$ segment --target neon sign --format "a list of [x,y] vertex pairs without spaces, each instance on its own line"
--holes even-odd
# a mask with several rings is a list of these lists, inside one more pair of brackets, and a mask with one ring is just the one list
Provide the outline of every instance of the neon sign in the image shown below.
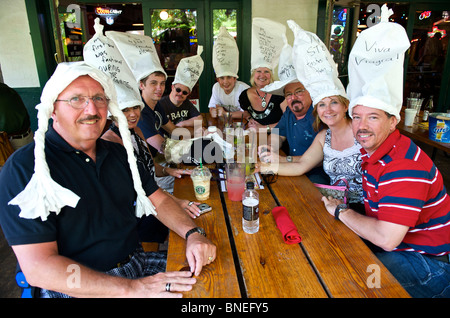
[[430,17],[431,15],[431,11],[423,11],[419,16],[419,20],[422,20]]
[[433,26],[432,31],[430,32],[428,32],[428,37],[434,37],[436,33],[440,33],[442,37],[442,38],[446,36],[447,34],[446,35],[446,30],[442,30],[437,27],[438,26]]
[[121,11],[123,10],[119,10],[111,8],[105,7],[107,8],[97,7],[96,6],[95,13],[98,15],[103,17],[108,25],[112,25],[114,23],[114,19],[123,12]]
[[107,8],[97,7],[95,10],[97,15],[120,15],[122,12],[122,10],[113,9],[111,8]]

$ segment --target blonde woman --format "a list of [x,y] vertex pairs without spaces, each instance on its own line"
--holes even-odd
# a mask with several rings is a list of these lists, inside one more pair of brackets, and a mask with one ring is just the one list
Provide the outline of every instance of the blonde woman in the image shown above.
[[[362,196],[361,157],[360,146],[353,136],[351,121],[347,114],[349,101],[345,98],[341,96],[330,96],[323,99],[316,104],[313,112],[316,118],[315,124],[315,129],[326,128],[321,130],[316,136],[313,142],[306,152],[301,156],[294,157],[295,162],[285,163],[279,163],[278,175],[289,176],[298,176],[306,173],[318,165],[323,164],[324,170],[330,178],[330,185],[344,177],[349,183],[350,188],[349,199],[349,203],[362,203]],[[261,150],[260,157],[262,162],[274,161],[274,155],[268,151],[262,152]],[[262,163],[260,168],[262,173],[267,172],[270,166]]]
[[275,95],[261,91],[265,86],[273,82],[273,73],[268,67],[258,67],[252,71],[250,82],[252,86],[242,92],[239,98],[240,107],[245,111],[246,111],[250,114],[249,123],[249,127],[254,127],[255,129],[262,128],[266,128],[269,130],[275,127],[282,115],[286,107],[284,100],[284,96]]

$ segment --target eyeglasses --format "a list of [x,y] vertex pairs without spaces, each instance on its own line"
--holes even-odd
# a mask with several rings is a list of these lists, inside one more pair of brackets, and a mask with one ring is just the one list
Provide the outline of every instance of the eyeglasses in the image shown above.
[[286,100],[290,99],[294,97],[295,94],[296,97],[300,97],[302,96],[306,93],[306,89],[299,89],[297,90],[293,93],[289,93],[285,94],[285,98]]
[[189,92],[185,91],[180,88],[176,87],[175,89],[177,93],[183,92],[181,93],[186,96],[187,94],[188,96]]
[[54,100],[57,101],[63,101],[69,103],[70,106],[76,109],[84,109],[89,103],[89,101],[91,98],[96,107],[100,108],[107,107],[109,102],[109,98],[108,100],[105,96],[98,95],[100,96],[88,97],[90,96],[77,96],[70,98],[72,99],[64,100]]

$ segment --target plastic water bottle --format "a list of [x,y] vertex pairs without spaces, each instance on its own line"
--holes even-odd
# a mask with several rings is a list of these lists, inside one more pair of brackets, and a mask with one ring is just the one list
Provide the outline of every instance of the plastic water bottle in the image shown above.
[[242,196],[243,210],[243,216],[242,223],[244,232],[251,234],[255,233],[259,231],[259,196],[258,192],[254,188],[254,182],[247,182],[246,186],[246,190],[244,192]]

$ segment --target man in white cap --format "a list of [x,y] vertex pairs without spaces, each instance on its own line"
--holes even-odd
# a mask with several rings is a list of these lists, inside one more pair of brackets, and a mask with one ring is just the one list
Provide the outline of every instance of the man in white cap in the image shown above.
[[176,128],[174,124],[167,117],[162,106],[159,102],[163,95],[167,78],[165,74],[160,71],[155,71],[146,77],[140,80],[140,84],[141,95],[145,105],[141,115],[141,119],[138,124],[138,126],[143,132],[147,142],[155,149],[152,153],[154,155],[158,152],[163,153],[162,145],[164,141],[163,130],[170,133]]
[[450,199],[443,184],[442,176],[430,158],[408,138],[400,134],[396,127],[400,119],[403,93],[403,73],[404,53],[410,46],[409,40],[404,29],[399,25],[387,21],[391,12],[384,4],[380,23],[362,32],[355,43],[349,58],[349,85],[347,89],[350,100],[349,112],[352,117],[353,133],[361,145],[365,211],[365,215],[361,215],[335,199],[322,198],[329,213],[340,220],[356,233],[371,243],[377,256],[413,297],[450,297],[450,266],[448,256],[450,252]]
[[[213,85],[211,98],[208,105],[210,113],[213,118],[221,117],[224,111],[228,111],[232,113],[232,118],[241,118],[243,111],[239,104],[239,97],[242,91],[251,87],[247,84],[238,80],[239,58],[239,51],[235,40],[228,32],[226,27],[222,26],[216,39],[213,46],[213,66],[216,76],[217,83]],[[249,115],[248,113],[243,115],[246,119]],[[227,108],[224,110],[224,105]]]
[[194,133],[194,121],[202,121],[202,116],[195,106],[188,99],[203,70],[204,64],[201,55],[203,48],[202,46],[198,46],[197,55],[192,56],[181,59],[177,67],[174,80],[172,84],[171,91],[169,95],[163,97],[160,102],[169,120],[176,126],[190,129],[191,135]]
[[292,59],[292,47],[286,43],[281,53],[278,71],[280,80],[266,86],[262,90],[272,94],[284,96],[288,106],[274,130],[280,138],[280,144],[287,140],[289,147],[289,155],[280,157],[280,162],[291,162],[296,160],[295,156],[300,156],[308,149],[317,133],[313,128],[314,116],[311,114],[313,109],[311,96],[304,86],[297,78],[296,73]]
[[[190,290],[195,281],[189,272],[165,272],[165,256],[158,253],[144,253],[139,245],[136,225],[137,217],[152,214],[187,240],[186,254],[192,273],[199,274],[203,266],[215,258],[215,246],[205,238],[204,233],[176,203],[156,186],[153,178],[135,160],[126,119],[118,107],[114,85],[106,74],[82,62],[60,63],[45,86],[38,107],[38,129],[35,134],[35,142],[24,147],[13,154],[14,159],[5,165],[0,176],[0,204],[2,208],[0,220],[5,236],[15,253],[21,268],[29,284],[41,288],[41,297],[109,297],[182,296],[171,292]],[[118,119],[124,146],[99,139],[109,112]],[[53,124],[48,126],[50,116]]]
[[[263,88],[264,91],[278,95],[284,95],[288,107],[286,109],[277,125],[272,133],[278,135],[280,140],[280,145],[287,140],[288,146],[288,156],[278,156],[279,162],[296,162],[312,144],[317,133],[313,127],[314,119],[312,101],[310,94],[302,83],[298,79],[293,58],[293,49],[290,45],[286,44],[281,53],[278,71],[280,80],[273,83]],[[313,169],[306,173],[311,182],[329,184],[329,179],[321,166]],[[269,158],[262,150],[259,157],[274,160],[274,152]],[[300,50],[299,54],[303,54],[304,46],[296,50]],[[260,150],[264,148],[260,146]]]

